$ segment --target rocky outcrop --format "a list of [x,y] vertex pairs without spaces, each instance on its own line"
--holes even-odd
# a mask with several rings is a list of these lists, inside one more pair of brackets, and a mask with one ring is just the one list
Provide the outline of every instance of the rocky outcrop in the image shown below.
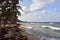
[[23,30],[16,27],[0,27],[0,40],[36,40],[34,37],[28,34],[24,31]]

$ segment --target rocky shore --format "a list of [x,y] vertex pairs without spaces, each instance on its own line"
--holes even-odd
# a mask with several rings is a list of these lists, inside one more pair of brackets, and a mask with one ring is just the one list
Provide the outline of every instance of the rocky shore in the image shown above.
[[0,40],[38,40],[36,38],[31,35],[29,35],[29,34],[25,32],[26,31],[16,26],[15,27],[11,27],[7,26],[9,27],[0,27]]

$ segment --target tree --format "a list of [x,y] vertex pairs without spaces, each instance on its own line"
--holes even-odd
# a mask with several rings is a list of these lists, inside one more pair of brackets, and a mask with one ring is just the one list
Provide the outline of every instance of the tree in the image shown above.
[[20,13],[17,8],[23,9],[20,7],[22,6],[18,6],[16,5],[20,3],[18,1],[20,0],[0,0],[0,26],[2,23],[5,27],[6,24],[16,24],[16,23],[18,19],[17,18],[17,14],[21,14]]
[[[12,27],[7,26],[9,27],[4,26],[7,24],[18,24],[16,23],[18,19],[17,18],[17,14],[20,14],[17,8],[23,9],[20,7],[22,6],[18,6],[16,5],[20,3],[18,1],[20,0],[0,0],[0,36],[0,40],[27,40],[27,37],[21,34],[21,31],[23,31],[16,26]],[[2,23],[3,25],[3,27],[1,27]]]
[[[29,37],[29,36],[27,36],[28,34],[18,27],[20,27],[14,26],[14,27],[9,26],[7,27],[5,26],[6,24],[17,24],[16,22],[17,22],[18,19],[17,19],[17,14],[20,14],[20,13],[17,8],[20,8],[22,10],[21,6],[17,6],[17,4],[19,4],[19,2],[18,2],[19,0],[0,0],[0,40],[33,40],[33,39],[29,39],[31,36]],[[19,23],[18,26],[19,26]],[[3,27],[2,27],[3,24]],[[35,39],[34,39],[35,40]]]

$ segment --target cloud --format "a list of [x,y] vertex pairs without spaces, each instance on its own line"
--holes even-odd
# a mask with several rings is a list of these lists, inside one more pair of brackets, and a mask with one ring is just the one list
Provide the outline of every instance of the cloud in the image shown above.
[[32,0],[32,2],[30,6],[30,8],[25,7],[27,6],[22,6],[24,14],[25,13],[30,13],[40,11],[42,10],[43,11],[47,5],[48,4],[54,3],[56,1],[54,0]]
[[53,3],[57,0],[46,0],[47,3]]
[[41,13],[43,14],[47,14],[46,10],[42,10]]
[[54,0],[32,0],[32,4],[30,5],[30,9],[28,10],[33,11],[45,8],[47,4],[54,3],[56,1]]
[[[19,18],[26,21],[46,21],[48,20],[49,21],[54,18],[57,18],[53,16],[48,16],[44,14],[47,14],[47,10],[45,10],[45,6],[46,8],[47,4],[51,4],[55,2],[55,0],[32,0],[32,2],[29,8],[25,7],[27,6],[22,6],[23,10],[23,11],[25,15],[24,15],[21,17]],[[26,14],[27,12],[28,16]],[[37,20],[37,19],[38,19],[39,20]]]
[[44,8],[46,4],[45,2],[38,0],[33,0],[31,6],[30,4],[30,9],[28,10],[33,11]]

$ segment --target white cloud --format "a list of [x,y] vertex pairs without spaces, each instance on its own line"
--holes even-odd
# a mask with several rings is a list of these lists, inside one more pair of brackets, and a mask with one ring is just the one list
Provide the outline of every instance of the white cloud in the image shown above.
[[33,11],[44,8],[46,4],[46,3],[40,0],[33,0],[31,5],[30,6],[30,11]]
[[42,14],[46,14],[47,13],[46,10],[42,10],[41,12]]
[[40,9],[44,9],[42,8],[46,7],[47,4],[54,3],[56,1],[54,0],[32,0],[32,4],[30,5],[30,9],[28,10],[32,11],[39,10]]
[[[30,8],[28,8],[24,6],[23,7],[23,11],[24,13],[28,13],[28,16],[25,15],[22,17],[20,19],[28,21],[47,21],[47,20],[50,21],[49,19],[56,18],[53,16],[46,16],[42,14],[46,14],[47,12],[44,8],[48,5],[46,4],[51,4],[55,2],[55,0],[32,0],[32,5],[31,3]],[[39,15],[35,16],[35,13],[37,14]],[[38,11],[37,12],[37,10],[38,10]],[[40,14],[38,14],[38,13],[39,13]],[[30,20],[28,20],[28,19],[29,19]],[[37,19],[38,19],[39,20],[37,20]],[[43,19],[44,19],[45,20],[43,20]]]
[[35,12],[40,10],[41,11],[42,10],[43,11],[47,4],[50,4],[55,2],[55,0],[32,0],[32,4],[31,2],[30,8],[25,7],[27,6],[22,6],[23,10],[24,13],[28,13]]
[[46,0],[47,3],[54,3],[56,1],[54,0]]

